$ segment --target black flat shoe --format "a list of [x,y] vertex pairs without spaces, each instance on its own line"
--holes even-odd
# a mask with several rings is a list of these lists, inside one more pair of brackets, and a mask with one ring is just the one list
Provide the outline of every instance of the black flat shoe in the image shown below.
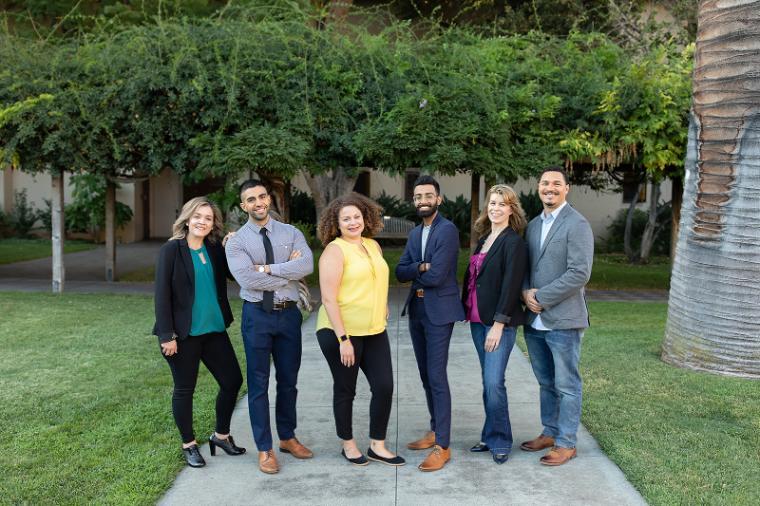
[[365,466],[369,464],[369,462],[365,456],[363,455],[358,456],[360,457],[353,458],[349,458],[345,453],[344,449],[341,450],[341,455],[348,461],[352,464],[358,466]]
[[182,451],[189,466],[196,468],[204,467],[206,463],[204,459],[200,453],[199,447],[195,444],[187,448],[182,448]]
[[225,439],[217,438],[214,432],[209,438],[210,453],[212,457],[216,455],[216,447],[218,447],[225,451],[226,455],[241,455],[246,453],[246,449],[235,445],[233,437],[230,435]]
[[390,458],[383,457],[376,454],[370,447],[367,451],[367,459],[386,464],[392,466],[396,466],[396,467],[405,465],[406,461],[401,457],[397,455],[397,456]]
[[495,462],[500,465],[504,463],[508,460],[510,454],[506,453],[494,453],[492,454],[493,458],[494,462]]
[[482,442],[477,443],[477,444],[470,448],[470,452],[478,453],[482,452],[486,452],[490,450],[488,446],[484,443]]

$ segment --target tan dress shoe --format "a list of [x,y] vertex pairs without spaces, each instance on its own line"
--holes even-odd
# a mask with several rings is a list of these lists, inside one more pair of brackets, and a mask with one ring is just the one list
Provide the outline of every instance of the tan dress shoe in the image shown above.
[[281,440],[279,446],[281,452],[291,454],[295,457],[301,459],[308,459],[313,457],[313,452],[306,447],[302,444],[295,437],[287,440]]
[[276,457],[273,450],[271,449],[267,451],[258,451],[259,463],[259,467],[261,471],[267,474],[274,474],[278,473],[279,469],[279,465]]
[[450,448],[444,449],[438,445],[434,445],[431,452],[423,462],[419,466],[420,471],[430,472],[442,469],[446,463],[450,460],[451,453]]
[[520,448],[525,451],[532,452],[540,451],[547,448],[553,447],[555,442],[554,438],[542,434],[536,438],[532,440],[521,443]]
[[432,448],[435,444],[435,432],[429,431],[420,439],[407,444],[407,448],[411,450],[422,450]]
[[576,457],[577,453],[576,448],[569,448],[557,447],[555,446],[545,455],[540,460],[541,464],[549,466],[558,466],[563,464]]

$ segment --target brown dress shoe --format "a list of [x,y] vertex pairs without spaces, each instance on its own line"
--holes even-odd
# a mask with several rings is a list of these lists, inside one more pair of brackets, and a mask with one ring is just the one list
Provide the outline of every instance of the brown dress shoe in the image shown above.
[[434,445],[431,452],[423,462],[419,466],[420,471],[430,472],[442,469],[446,463],[450,460],[450,454],[451,456],[450,448],[444,449],[438,445]]
[[432,448],[435,444],[435,432],[428,431],[421,439],[408,443],[407,448],[411,450],[422,450]]
[[545,455],[540,460],[541,464],[549,466],[558,466],[563,464],[576,457],[577,453],[576,448],[569,448],[557,447],[555,446]]
[[301,459],[307,459],[313,457],[313,452],[306,447],[302,444],[295,437],[287,440],[281,440],[279,446],[280,452],[292,454],[295,457]]
[[554,438],[542,434],[536,438],[532,440],[524,442],[520,445],[520,448],[525,451],[532,452],[540,451],[547,448],[553,447],[555,442]]
[[273,450],[271,449],[267,451],[258,451],[259,463],[259,467],[261,471],[267,474],[274,474],[278,473],[279,469],[278,462]]

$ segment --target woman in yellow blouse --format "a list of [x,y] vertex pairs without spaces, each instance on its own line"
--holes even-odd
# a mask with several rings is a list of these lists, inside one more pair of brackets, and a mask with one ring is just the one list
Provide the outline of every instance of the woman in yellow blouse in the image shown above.
[[[317,339],[333,376],[333,405],[337,434],[344,444],[341,453],[353,465],[368,465],[368,459],[394,466],[405,464],[404,458],[395,455],[385,447],[386,432],[392,406],[393,376],[390,347],[386,330],[389,269],[383,257],[379,244],[370,238],[382,229],[382,209],[372,200],[356,193],[333,200],[327,207],[320,218],[318,231],[325,248],[319,260],[319,274],[322,303],[317,318]],[[370,446],[365,457],[358,448],[352,432],[352,410],[359,368],[363,371],[371,388],[370,415]]]

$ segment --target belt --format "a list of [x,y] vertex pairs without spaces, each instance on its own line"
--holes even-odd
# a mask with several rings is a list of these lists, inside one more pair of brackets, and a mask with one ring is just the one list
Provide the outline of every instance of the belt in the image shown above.
[[[272,309],[275,310],[281,310],[296,306],[298,302],[287,300],[286,301],[278,302],[274,303]],[[255,305],[260,307],[263,306],[263,302],[251,302]]]
[[419,298],[424,298],[424,289],[416,289],[415,292],[415,296]]

